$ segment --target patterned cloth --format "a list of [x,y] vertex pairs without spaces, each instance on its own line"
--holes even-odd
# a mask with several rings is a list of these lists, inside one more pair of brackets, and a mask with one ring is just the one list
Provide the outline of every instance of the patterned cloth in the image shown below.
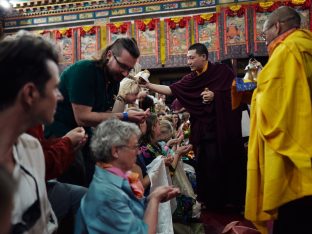
[[235,79],[236,81],[236,88],[238,92],[243,91],[250,91],[255,89],[257,85],[257,83],[255,82],[243,82],[245,81],[241,78],[237,78]]

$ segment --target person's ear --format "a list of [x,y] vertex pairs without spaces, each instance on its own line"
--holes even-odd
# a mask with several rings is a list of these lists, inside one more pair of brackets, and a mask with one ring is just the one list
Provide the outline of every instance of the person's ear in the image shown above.
[[21,96],[22,100],[26,105],[30,107],[31,106],[40,98],[40,94],[38,89],[37,88],[34,83],[30,82],[24,85],[21,90]]
[[108,50],[107,53],[106,59],[109,60],[113,55],[113,54],[112,50]]
[[118,154],[118,147],[114,146],[112,146],[111,150],[111,154],[115,160],[116,159],[119,157]]
[[277,30],[278,35],[280,35],[282,31],[282,24],[280,22],[276,22],[278,23],[275,23],[274,27],[276,27],[276,32]]

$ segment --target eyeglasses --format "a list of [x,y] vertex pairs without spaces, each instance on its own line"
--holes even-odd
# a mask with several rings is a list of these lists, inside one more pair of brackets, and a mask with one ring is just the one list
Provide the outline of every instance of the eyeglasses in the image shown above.
[[[282,19],[274,23],[268,27],[266,28],[268,29],[263,30],[263,31],[260,35],[261,39],[266,40],[265,35],[266,37],[266,32],[269,30],[278,23],[282,24],[292,20],[294,20],[298,17],[295,16],[291,16],[289,17],[284,18],[286,19]],[[274,13],[273,11],[272,15]]]
[[27,209],[23,214],[22,217],[22,221],[19,223],[12,225],[12,233],[18,234],[26,232],[31,229],[40,217],[41,216],[40,201],[39,194],[39,190],[37,182],[34,176],[25,168],[21,165],[20,166],[21,170],[22,170],[29,176],[34,180],[36,189],[36,195],[37,197],[34,203],[30,206]]
[[133,150],[139,150],[140,144],[136,144],[132,146],[125,145],[121,145],[117,147],[123,148],[127,148]]
[[266,39],[266,35],[267,31],[271,29],[275,24],[270,25],[267,29],[266,29],[261,32],[260,37],[261,39],[265,41]]
[[119,61],[115,55],[113,53],[113,56],[120,68],[121,68],[126,71],[130,73],[132,70],[133,72],[133,68],[131,68],[127,65]]

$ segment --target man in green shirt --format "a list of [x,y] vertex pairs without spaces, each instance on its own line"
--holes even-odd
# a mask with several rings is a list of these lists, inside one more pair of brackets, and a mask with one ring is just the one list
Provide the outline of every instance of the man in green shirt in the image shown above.
[[46,126],[45,133],[47,137],[56,136],[62,136],[72,129],[79,126],[84,127],[89,134],[91,133],[90,128],[96,126],[104,120],[116,117],[123,120],[127,120],[135,122],[141,122],[145,117],[146,113],[142,112],[130,111],[126,113],[112,113],[111,110],[114,104],[114,95],[118,94],[119,83],[124,77],[128,76],[129,72],[133,69],[140,54],[139,50],[135,41],[129,38],[120,38],[104,50],[99,60],[81,60],[67,68],[61,75],[59,88],[64,98],[64,100],[58,104],[57,110],[55,114],[55,120],[51,125]]
[[[45,133],[46,137],[59,137],[64,135],[72,129],[79,126],[85,128],[86,132],[89,136],[92,134],[91,128],[96,126],[103,121],[115,117],[124,120],[128,120],[134,122],[142,122],[149,112],[143,112],[131,111],[120,113],[113,113],[111,110],[114,104],[114,96],[117,95],[120,81],[127,76],[134,67],[140,54],[137,44],[133,39],[127,38],[119,38],[105,49],[98,60],[85,60],[79,61],[67,68],[61,75],[59,88],[64,98],[64,100],[58,104],[53,123],[45,127]],[[87,143],[83,153],[88,166],[93,168],[93,163],[89,160],[88,145]],[[87,168],[87,180],[91,180],[92,173],[89,173]],[[126,98],[118,98],[119,102],[127,103]]]

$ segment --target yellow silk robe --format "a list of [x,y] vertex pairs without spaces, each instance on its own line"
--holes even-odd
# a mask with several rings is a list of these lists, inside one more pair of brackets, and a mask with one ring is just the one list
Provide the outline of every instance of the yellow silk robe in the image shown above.
[[312,67],[312,32],[305,30],[296,30],[277,42],[269,52],[271,55],[268,62],[259,75],[257,81],[257,87],[253,94],[251,106],[251,129],[249,142],[247,182],[245,217],[254,222],[261,233],[267,233],[266,221],[277,218],[277,209],[284,204],[307,195],[312,195],[312,168],[311,164],[312,150],[312,114],[311,91]]

